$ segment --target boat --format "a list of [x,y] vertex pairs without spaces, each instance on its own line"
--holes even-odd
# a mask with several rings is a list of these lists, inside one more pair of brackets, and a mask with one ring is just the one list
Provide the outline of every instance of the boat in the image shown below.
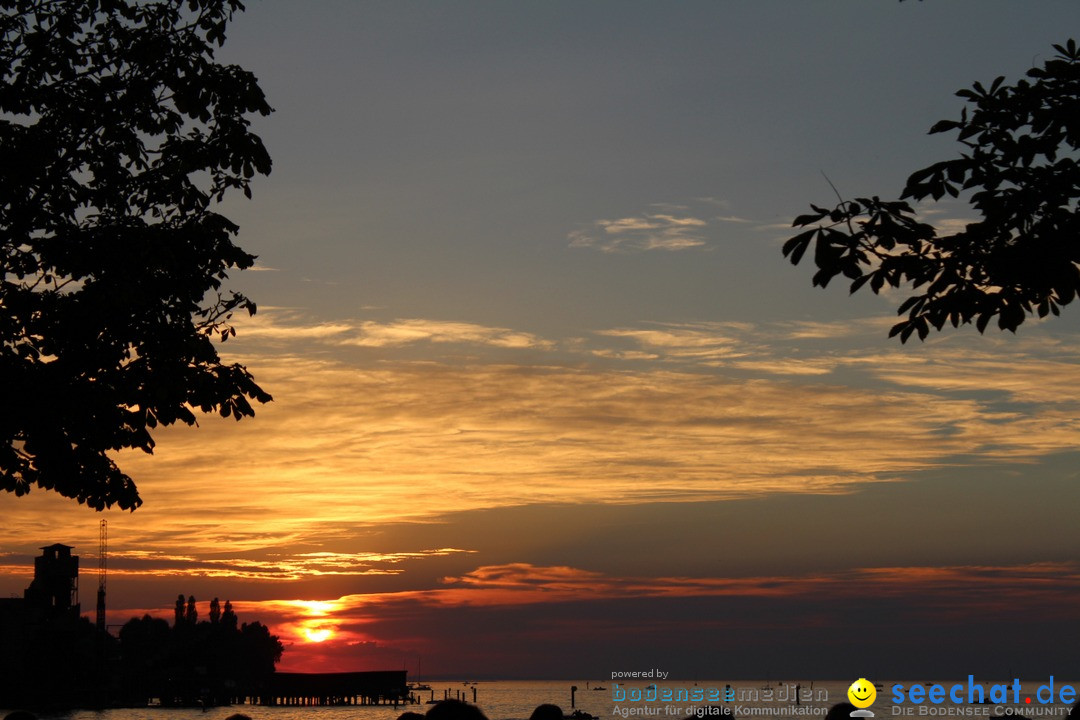
[[424,683],[420,680],[421,674],[420,667],[421,669],[420,660],[420,656],[417,659],[417,677],[418,679],[416,683],[412,683],[407,686],[410,691],[431,691],[432,689],[430,685]]

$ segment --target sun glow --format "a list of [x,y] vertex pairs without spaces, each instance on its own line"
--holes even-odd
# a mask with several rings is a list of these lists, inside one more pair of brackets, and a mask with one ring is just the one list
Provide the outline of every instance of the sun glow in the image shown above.
[[283,602],[284,605],[299,609],[303,615],[295,627],[298,637],[311,643],[323,643],[337,635],[337,627],[330,614],[342,610],[342,601],[315,601],[293,600]]
[[332,637],[334,633],[331,629],[324,627],[305,627],[302,631],[303,635],[309,642],[316,643],[321,643]]
[[283,603],[290,606],[301,608],[308,617],[324,617],[333,612],[341,609],[341,603],[338,601],[314,601],[293,600]]

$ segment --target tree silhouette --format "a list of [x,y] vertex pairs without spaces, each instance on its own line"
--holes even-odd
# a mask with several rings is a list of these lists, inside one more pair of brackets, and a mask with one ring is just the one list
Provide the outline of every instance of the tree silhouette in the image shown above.
[[[1030,315],[1060,314],[1060,307],[1074,301],[1080,288],[1080,216],[1080,167],[1077,162],[1080,145],[1080,54],[1073,39],[1054,47],[1058,54],[1012,86],[999,77],[988,88],[979,83],[956,94],[970,103],[958,120],[940,120],[929,132],[958,131],[957,140],[965,147],[960,157],[934,164],[910,175],[899,201],[886,202],[877,197],[842,200],[832,210],[812,205],[813,213],[795,218],[795,227],[815,226],[787,240],[782,252],[797,265],[813,242],[816,271],[812,284],[824,287],[839,274],[851,280],[851,293],[868,284],[874,293],[909,284],[914,292],[899,305],[897,312],[908,316],[889,331],[904,342],[914,333],[924,340],[931,328],[973,323],[981,333],[995,316],[1000,329],[1014,331]],[[906,199],[955,197],[972,190],[967,199],[980,218],[956,233],[942,235],[932,225],[919,221]]]
[[238,619],[232,607],[231,601],[226,600],[221,618],[221,624],[227,627],[232,628],[236,628]]
[[196,604],[196,601],[193,595],[188,598],[184,621],[191,626],[195,626],[198,620],[198,616]]
[[256,173],[268,174],[272,163],[261,141],[249,128],[248,114],[272,112],[252,74],[236,66],[215,63],[213,43],[222,44],[227,21],[244,6],[237,0],[0,0],[0,435],[0,487],[21,496],[36,485],[101,509],[115,504],[130,510],[142,503],[134,483],[106,454],[125,447],[153,451],[152,431],[160,425],[196,422],[195,410],[239,418],[255,414],[249,401],[271,400],[242,365],[221,363],[214,343],[235,333],[229,322],[235,311],[255,312],[252,301],[223,287],[230,270],[249,268],[255,259],[232,242],[238,227],[210,207],[235,188],[250,196],[249,182]]
[[143,706],[150,697],[157,697],[166,705],[228,704],[247,695],[257,694],[274,671],[283,651],[281,641],[259,622],[245,623],[238,627],[230,605],[231,622],[197,622],[194,598],[189,596],[188,612],[172,629],[165,620],[149,617],[133,618],[124,625],[119,634],[120,665],[119,670],[119,691],[124,702]]
[[159,688],[166,687],[171,668],[174,663],[173,632],[166,621],[146,614],[141,618],[132,618],[120,629],[119,638],[122,656],[122,686],[128,695],[150,698]]

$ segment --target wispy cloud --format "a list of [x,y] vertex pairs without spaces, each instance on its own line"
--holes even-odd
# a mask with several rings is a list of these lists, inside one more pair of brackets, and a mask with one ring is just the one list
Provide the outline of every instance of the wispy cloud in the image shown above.
[[[819,574],[730,577],[643,577],[611,575],[570,566],[541,566],[523,562],[481,566],[459,576],[444,578],[438,587],[400,591],[352,594],[328,599],[292,599],[233,602],[238,614],[263,619],[287,643],[286,669],[317,667],[321,658],[338,654],[351,658],[354,665],[381,652],[399,655],[454,644],[454,634],[446,631],[448,613],[481,609],[504,612],[519,607],[536,618],[538,632],[558,632],[562,617],[554,608],[571,602],[580,614],[583,606],[616,607],[624,617],[636,603],[647,613],[657,602],[676,603],[697,598],[733,601],[782,602],[800,614],[791,621],[825,623],[828,632],[841,633],[851,618],[847,608],[865,608],[869,597],[880,607],[903,607],[912,622],[927,627],[950,627],[960,620],[1013,621],[1016,606],[1067,622],[1077,615],[1070,598],[1080,591],[1080,568],[1073,562],[1007,565],[863,567]],[[679,613],[667,613],[666,633],[698,635],[708,627],[706,619],[694,613],[679,621]],[[611,631],[626,632],[614,610],[605,611],[614,621]],[[605,636],[605,628],[592,627],[593,641]],[[770,623],[772,632],[786,632],[785,627]],[[741,622],[754,622],[753,616],[742,615]],[[166,616],[171,608],[161,608],[156,614]],[[408,628],[428,628],[422,635]],[[579,637],[587,630],[576,628]]]
[[645,328],[618,328],[601,331],[597,335],[612,338],[629,339],[653,353],[662,353],[663,358],[691,360],[705,364],[714,363],[745,356],[749,351],[750,343],[744,340],[745,333],[740,332],[741,327],[718,323],[668,324],[655,323]]
[[[175,556],[303,545],[313,551],[335,527],[430,518],[445,512],[538,503],[624,503],[719,500],[783,492],[845,493],[860,483],[899,479],[914,472],[956,463],[962,456],[1017,459],[1076,448],[1080,440],[1074,405],[1056,404],[1024,413],[967,395],[932,389],[935,366],[900,368],[881,360],[868,368],[901,385],[862,387],[798,382],[773,375],[738,378],[688,370],[482,364],[398,363],[369,367],[338,361],[285,356],[260,360],[250,368],[277,400],[241,424],[207,416],[198,428],[163,428],[154,456],[123,452],[118,462],[137,479],[148,503],[133,516],[121,514],[109,519],[133,547],[152,547]],[[31,493],[6,518],[3,539],[49,536],[40,519],[75,525],[79,507],[45,505],[44,493]],[[710,358],[739,355],[721,338],[662,330],[646,336],[652,348]],[[984,384],[1036,398],[1038,380],[1022,378],[1028,370],[986,360]],[[300,564],[318,564],[319,558],[261,558],[247,571],[292,573]],[[1061,366],[1061,385],[1076,381],[1076,372]],[[226,493],[229,503],[202,502]],[[805,375],[821,370],[808,358]]]
[[[119,545],[109,570],[130,583],[243,583],[264,593],[244,600],[255,614],[272,613],[295,644],[331,650],[377,654],[391,643],[384,613],[395,618],[394,632],[405,632],[422,608],[523,607],[585,598],[806,598],[818,591],[841,596],[847,583],[908,600],[917,584],[974,593],[975,579],[1010,589],[1022,581],[1020,569],[875,569],[828,575],[744,578],[624,577],[558,564],[511,562],[512,547],[496,559],[473,557],[469,541],[433,540],[405,548],[365,544],[383,523],[435,523],[450,513],[531,505],[643,505],[765,498],[779,494],[849,495],[871,483],[901,482],[923,472],[1002,461],[1031,464],[1080,445],[1079,403],[1073,390],[1080,381],[1080,355],[1071,339],[1034,334],[1021,345],[999,338],[948,336],[913,349],[887,346],[880,318],[831,323],[645,322],[600,330],[579,340],[555,343],[513,328],[425,319],[311,321],[297,311],[280,308],[261,315],[224,348],[251,353],[243,360],[276,400],[242,423],[205,416],[197,428],[163,428],[153,456],[121,452],[116,459],[138,481],[146,503],[136,514],[107,513]],[[12,587],[23,588],[37,539],[95,547],[98,515],[37,490],[5,507],[0,573]],[[296,603],[273,610],[268,587]],[[517,349],[546,349],[540,364]],[[297,603],[342,601],[333,611]],[[411,571],[426,567],[428,585],[414,582]],[[1022,571],[1032,584],[1043,583],[1034,565]],[[407,349],[427,345],[419,361]],[[1076,571],[1052,568],[1069,582]]]
[[534,334],[522,331],[473,323],[416,318],[397,319],[388,321],[362,320],[344,320],[325,322],[312,322],[300,311],[284,308],[270,308],[240,323],[238,332],[239,342],[254,341],[285,343],[308,341],[320,342],[326,346],[344,346],[378,348],[407,346],[420,343],[461,344],[513,349],[551,349],[555,344]]
[[[406,564],[426,559],[468,554],[473,551],[455,548],[443,548],[406,552],[379,553],[375,552],[344,553],[323,551],[296,553],[260,549],[224,556],[207,554],[207,548],[198,548],[195,553],[173,554],[159,551],[113,550],[109,555],[109,575],[125,579],[181,577],[189,579],[210,578],[280,583],[328,576],[357,577],[402,574]],[[22,576],[31,573],[33,562],[30,556],[14,556],[9,561],[0,560],[0,574]]]
[[275,311],[269,308],[237,324],[243,341],[255,340],[293,342],[298,341],[335,341],[355,331],[355,325],[347,322],[320,322],[308,324],[288,321],[298,317],[298,313],[291,311]]
[[887,332],[897,321],[895,317],[882,316],[869,318],[858,318],[839,321],[786,321],[758,328],[766,338],[794,340],[847,338],[857,336],[868,336],[878,339],[883,339]]
[[484,326],[471,323],[438,321],[419,319],[403,319],[385,323],[366,321],[359,324],[356,336],[340,341],[345,345],[352,345],[364,347],[379,347],[396,346],[422,342],[475,344],[506,348],[550,349],[554,344],[532,334],[504,328]]
[[656,213],[609,220],[597,220],[589,227],[571,231],[568,236],[570,246],[576,248],[593,248],[607,253],[624,252],[637,252],[657,250],[676,251],[706,246],[705,230],[709,221],[695,217]]
[[930,587],[952,593],[985,592],[990,588],[1007,591],[1012,595],[1038,595],[1040,581],[1058,597],[1064,587],[1080,589],[1080,565],[1069,562],[1041,562],[1031,564],[1002,566],[882,567],[859,568],[823,574],[788,576],[716,577],[611,577],[601,573],[563,566],[539,567],[524,563],[480,567],[462,576],[442,579],[447,588],[423,593],[441,604],[482,604],[531,603],[667,596],[767,596],[823,593],[833,598],[875,596],[924,592]]
[[[136,478],[147,503],[136,515],[111,518],[132,544],[161,552],[153,567],[165,569],[167,556],[194,556],[200,567],[177,561],[169,567],[292,577],[305,571],[337,572],[329,558],[251,555],[247,551],[290,547],[292,553],[316,552],[334,528],[426,519],[453,511],[545,503],[621,503],[721,500],[784,493],[846,493],[861,483],[900,480],[918,471],[995,458],[1034,459],[1080,446],[1074,388],[1080,383],[1080,354],[1067,344],[1040,346],[1037,357],[1004,342],[979,352],[947,341],[918,349],[857,347],[836,351],[836,341],[850,342],[849,323],[655,323],[600,331],[565,356],[552,353],[548,365],[509,363],[506,349],[549,347],[543,339],[511,329],[441,321],[304,323],[272,319],[250,327],[259,342],[296,343],[306,354],[263,353],[247,363],[275,400],[242,423],[204,416],[198,428],[162,428],[154,455],[118,453],[119,465]],[[6,513],[1,546],[22,551],[25,538],[51,537],[51,527],[86,525],[83,509],[35,491]],[[445,360],[429,354],[423,362],[354,352],[353,347],[387,349],[458,342],[492,349],[498,357]],[[385,570],[353,557],[352,571]],[[309,351],[312,342],[329,349],[320,356]]]
[[955,234],[964,231],[967,225],[979,221],[971,213],[971,207],[963,203],[949,198],[945,198],[932,204],[928,203],[919,203],[914,206],[918,220],[932,225],[940,236]]

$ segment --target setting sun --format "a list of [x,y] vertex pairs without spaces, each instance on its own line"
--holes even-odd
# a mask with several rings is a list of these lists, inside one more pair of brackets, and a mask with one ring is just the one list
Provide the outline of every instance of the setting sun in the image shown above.
[[302,632],[304,637],[310,642],[317,643],[322,643],[334,635],[331,629],[323,627],[313,627],[311,628],[304,628]]

